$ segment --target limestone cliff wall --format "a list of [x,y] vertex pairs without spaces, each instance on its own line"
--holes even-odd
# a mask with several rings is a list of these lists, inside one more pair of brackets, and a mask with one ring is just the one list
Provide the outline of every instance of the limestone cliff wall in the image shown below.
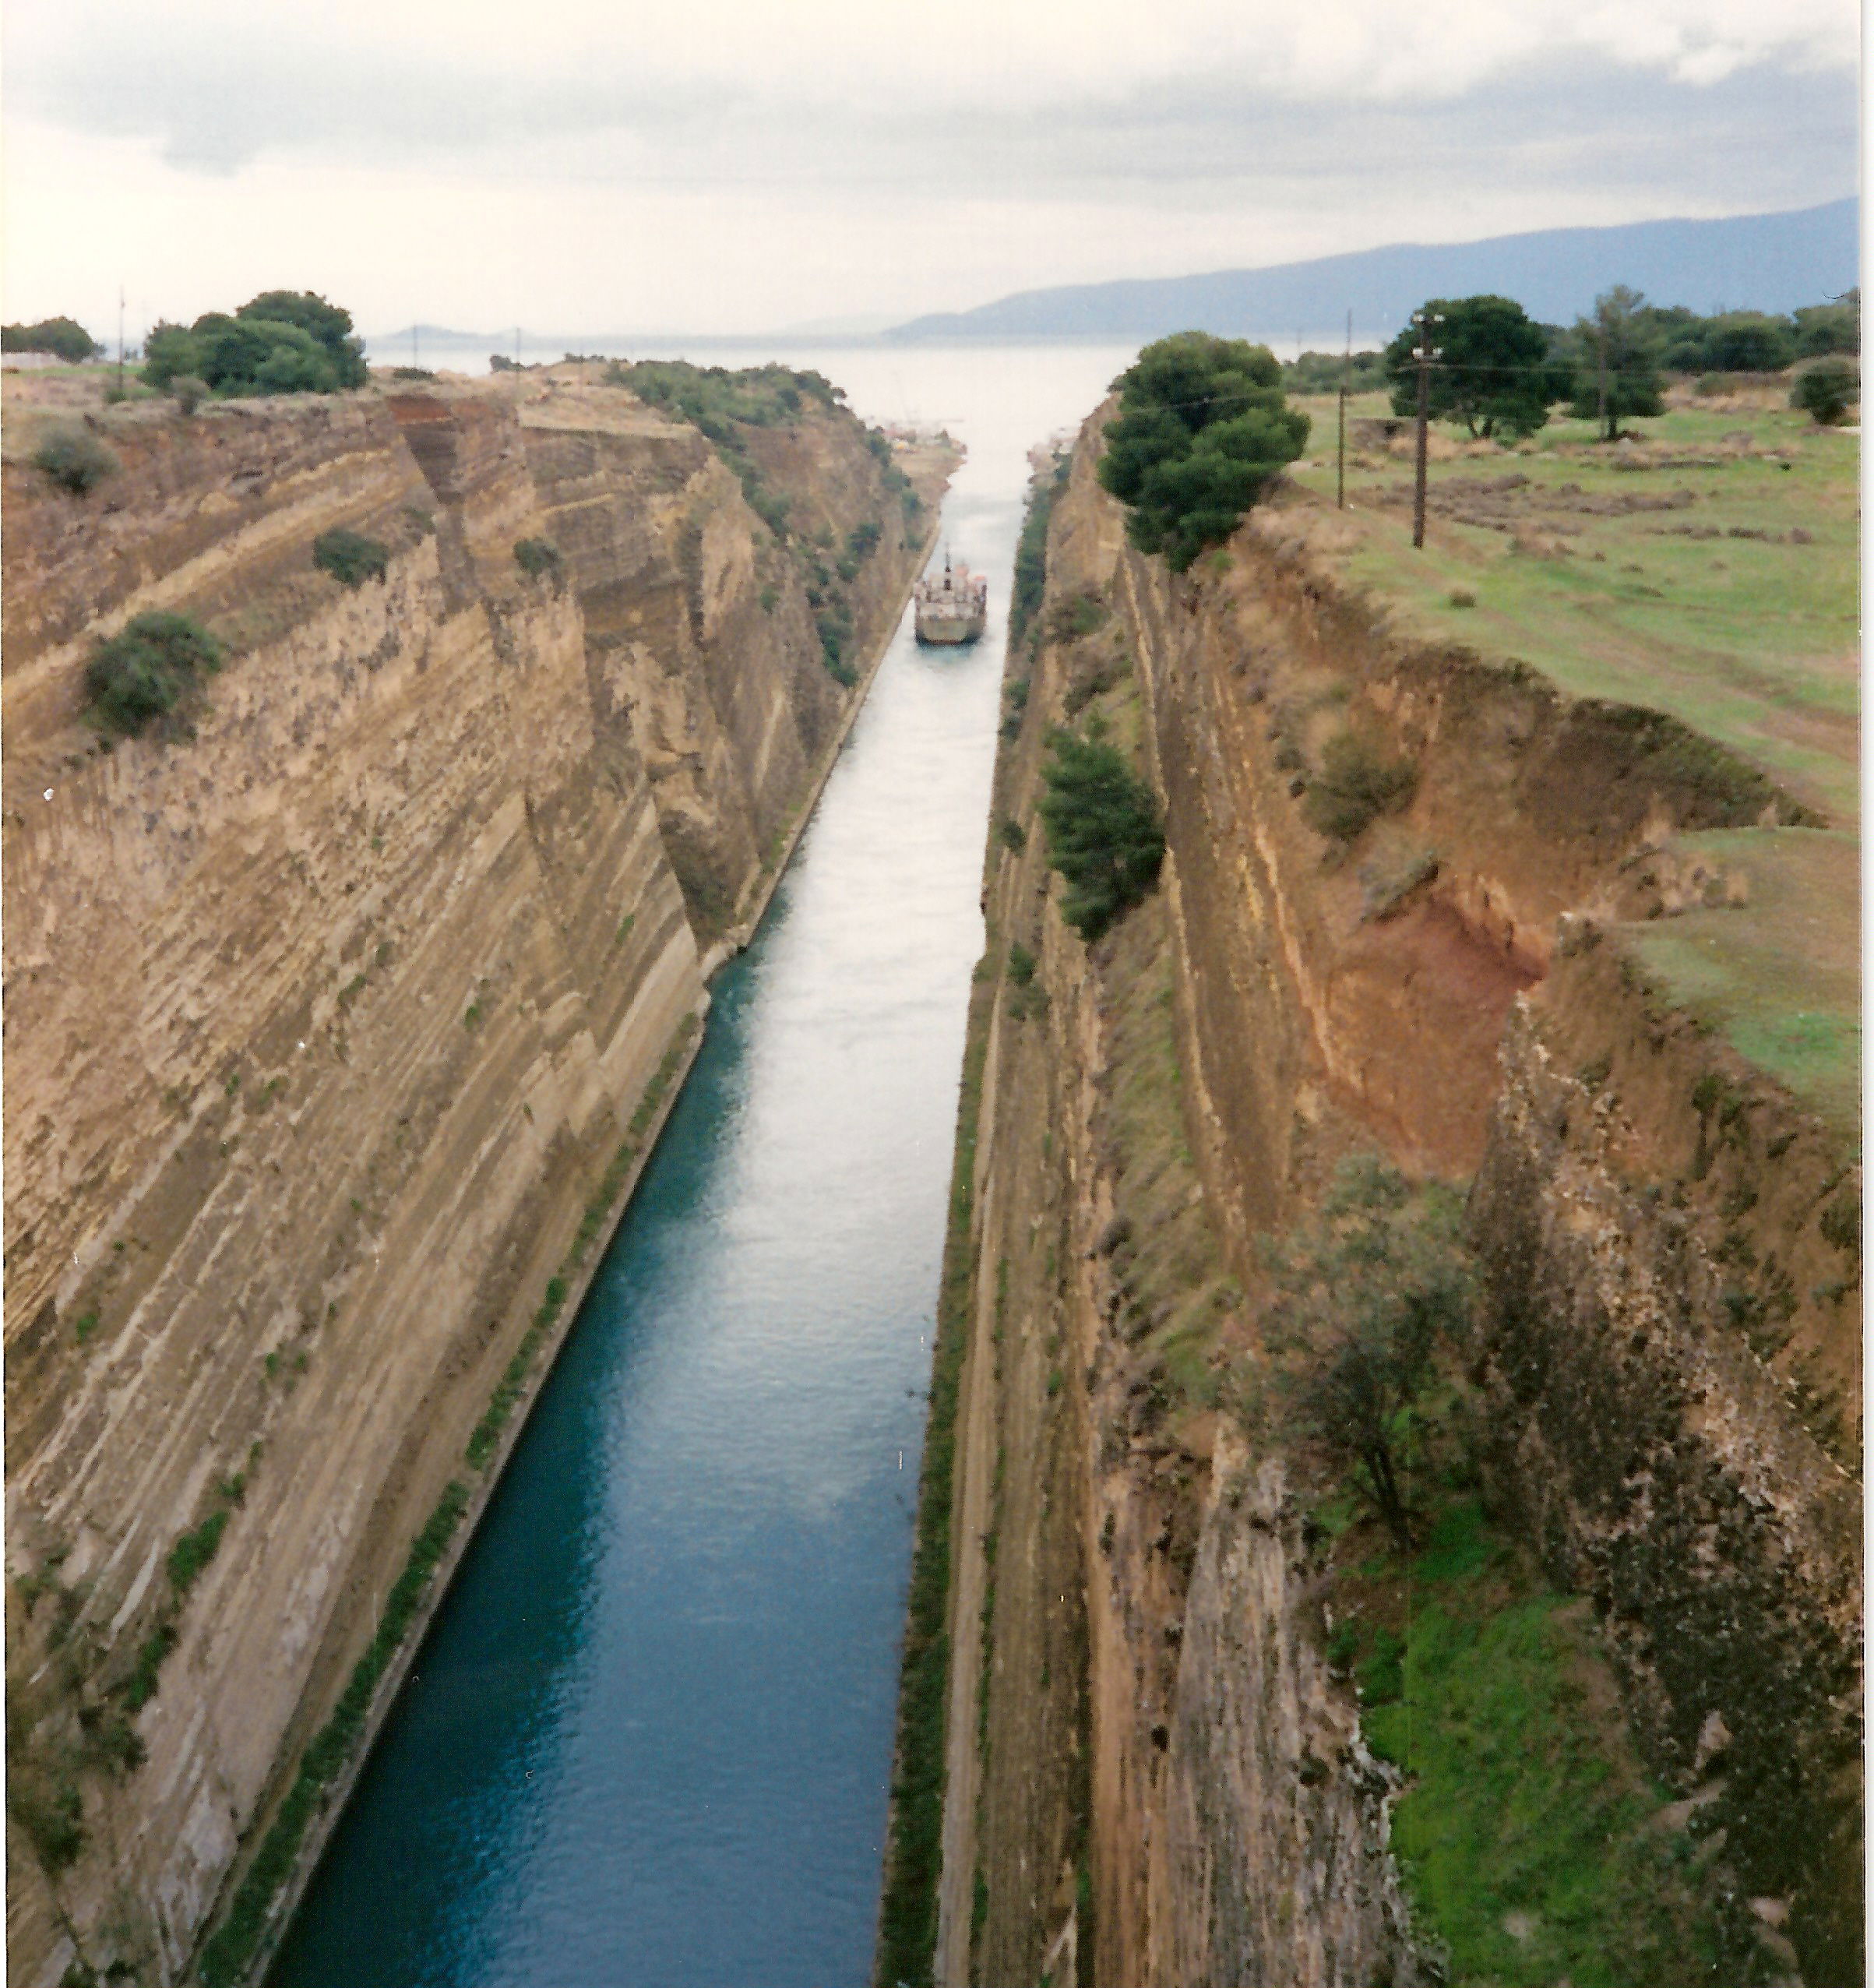
[[[529,466],[584,613],[594,701],[630,735],[652,788],[663,836],[697,929],[706,939],[737,929],[798,815],[810,775],[847,709],[849,696],[824,666],[808,593],[780,542],[753,523],[738,480],[696,428],[664,418],[587,377],[556,382],[521,406]],[[880,548],[860,564],[849,594],[861,629],[875,629],[896,612],[927,527],[908,523],[874,453],[852,446],[850,421],[807,414],[787,427],[749,431],[749,454],[774,488],[792,495],[788,527],[795,544],[823,537],[833,552],[861,525],[880,527]]]
[[[684,803],[728,863],[728,904],[749,905],[776,830],[804,807],[853,700],[823,669],[798,579],[775,566],[776,613],[756,597],[770,536],[700,437],[614,392],[570,409],[534,385],[219,407],[191,420],[128,410],[110,428],[120,469],[86,500],[7,464],[4,768],[10,1969],[23,1984],[122,1962],[147,1982],[182,1979],[219,1898],[372,1630],[378,1609],[484,1412],[681,1024],[706,1006],[701,950],[656,772],[671,702],[713,722],[713,763]],[[83,721],[83,665],[95,638],[152,606],[196,617],[230,650],[191,726],[108,745]],[[815,430],[839,516],[885,510],[863,432],[843,414]],[[860,629],[869,656],[888,633],[920,548],[897,529],[876,556]],[[312,538],[343,525],[387,546],[387,573],[352,590],[313,567]],[[513,550],[530,537],[563,545],[564,569],[528,576]],[[686,571],[682,534],[699,517],[703,559]],[[682,608],[701,585],[700,637]]]
[[[1652,714],[1567,699],[1527,670],[1393,640],[1316,569],[1280,506],[1254,514],[1220,562],[1179,578],[1133,551],[1096,478],[1097,418],[1054,504],[1042,639],[1014,659],[985,895],[998,996],[988,1040],[975,1209],[975,1299],[958,1433],[949,1770],[937,1979],[1163,1982],[1406,1983],[1425,1976],[1386,1846],[1386,1770],[1365,1751],[1348,1688],[1329,1674],[1317,1549],[1280,1434],[1244,1435],[1229,1377],[1254,1366],[1258,1238],[1307,1211],[1340,1156],[1377,1146],[1414,1174],[1477,1179],[1472,1215],[1488,1284],[1484,1379],[1496,1418],[1496,1475],[1553,1577],[1594,1598],[1650,1769],[1686,1799],[1725,1803],[1726,1853],[1812,1982],[1851,1974],[1860,1582],[1855,1486],[1858,1279],[1841,1239],[1858,1177],[1824,1128],[1619,971],[1615,939],[1639,855],[1679,829],[1800,818],[1800,810]],[[1060,922],[1034,810],[1045,734],[1097,696],[1164,796],[1169,851],[1157,895],[1090,949]],[[1411,800],[1342,851],[1301,804],[1326,740],[1348,731],[1416,769]]]

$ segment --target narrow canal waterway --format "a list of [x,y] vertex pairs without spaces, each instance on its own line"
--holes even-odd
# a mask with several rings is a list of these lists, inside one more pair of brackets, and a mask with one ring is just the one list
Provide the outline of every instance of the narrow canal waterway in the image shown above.
[[697,1066],[269,1977],[285,1988],[858,1988],[869,1972],[886,1806],[896,1669],[967,988],[983,941],[978,901],[1012,558],[1032,443],[1084,415],[1130,353],[1087,349],[696,354],[731,366],[770,357],[819,366],[868,418],[945,420],[971,450],[945,508],[949,544],[992,580],[990,631],[972,650],[921,651],[900,631],[755,945],[720,976]]

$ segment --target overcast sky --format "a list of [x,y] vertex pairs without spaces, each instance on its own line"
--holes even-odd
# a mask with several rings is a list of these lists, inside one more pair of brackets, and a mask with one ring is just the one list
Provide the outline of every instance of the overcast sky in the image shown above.
[[477,329],[519,323],[554,331],[760,330],[800,320],[967,308],[1020,287],[1276,263],[1404,240],[1458,240],[1527,228],[1793,208],[1855,191],[1858,13],[1853,0],[8,0],[5,16],[5,316],[71,312],[103,329],[126,287],[131,326],[228,306],[266,287],[313,287],[346,305],[368,332],[423,321]]

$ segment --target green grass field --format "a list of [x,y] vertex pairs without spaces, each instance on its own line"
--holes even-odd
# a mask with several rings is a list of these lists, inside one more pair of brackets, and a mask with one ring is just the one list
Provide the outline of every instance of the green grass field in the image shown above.
[[1560,420],[1515,448],[1479,447],[1448,426],[1436,431],[1426,548],[1411,548],[1409,430],[1389,446],[1354,425],[1390,411],[1379,395],[1351,404],[1346,510],[1335,511],[1335,406],[1331,398],[1303,401],[1316,425],[1295,481],[1326,506],[1293,513],[1314,548],[1402,635],[1448,640],[1533,664],[1566,692],[1663,710],[1738,753],[1826,818],[1832,829],[1745,830],[1684,840],[1748,879],[1748,904],[1633,926],[1623,934],[1660,989],[1713,1027],[1859,1149],[1859,435],[1819,428],[1764,387],[1714,408],[1690,400],[1639,427],[1642,439],[1611,448],[1595,443],[1590,423]]
[[1847,832],[1787,829],[1717,831],[1677,838],[1671,849],[1701,856],[1745,879],[1750,898],[1743,908],[1702,909],[1625,929],[1620,941],[1636,955],[1648,979],[1679,1006],[1720,1031],[1738,1052],[1771,1075],[1835,1131],[1849,1151],[1859,1152],[1861,1109],[1861,1044],[1858,837]]
[[[1410,546],[1411,453],[1350,447],[1345,539],[1335,554],[1348,582],[1386,600],[1401,628],[1527,661],[1573,693],[1633,702],[1666,710],[1742,753],[1836,823],[1858,820],[1858,438],[1784,409],[1683,407],[1641,425],[1643,441],[1611,449],[1594,443],[1590,423],[1559,420],[1518,448],[1448,455],[1429,468],[1432,516],[1424,552]],[[1315,421],[1309,453],[1295,481],[1331,503],[1334,493],[1334,404],[1319,399],[1303,403]],[[1354,421],[1388,411],[1375,395],[1352,404]],[[1513,475],[1528,480],[1515,491],[1479,489]],[[1436,432],[1447,449],[1466,439],[1448,425]]]

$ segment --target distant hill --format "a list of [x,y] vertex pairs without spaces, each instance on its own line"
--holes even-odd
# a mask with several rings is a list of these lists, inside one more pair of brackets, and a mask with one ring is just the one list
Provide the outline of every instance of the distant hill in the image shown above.
[[1231,336],[1323,335],[1344,323],[1351,307],[1356,332],[1369,339],[1390,336],[1426,298],[1489,292],[1514,297],[1540,322],[1567,323],[1589,309],[1596,294],[1616,283],[1629,284],[1657,304],[1785,312],[1838,294],[1858,282],[1858,201],[1851,198],[1789,213],[1541,231],[1455,245],[1406,244],[1275,266],[1164,279],[1125,280],[1024,291],[967,312],[919,316],[885,334],[893,340],[1150,338],[1189,327]]

